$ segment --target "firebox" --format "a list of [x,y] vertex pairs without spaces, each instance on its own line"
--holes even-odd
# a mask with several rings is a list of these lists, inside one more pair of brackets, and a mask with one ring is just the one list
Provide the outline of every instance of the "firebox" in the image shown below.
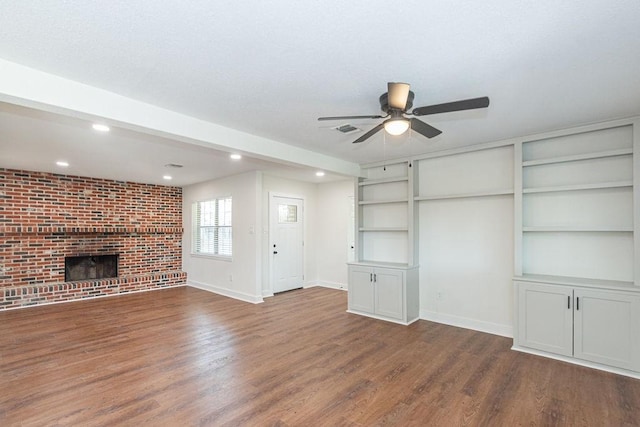
[[65,257],[65,281],[72,281],[91,280],[117,277],[118,273],[118,254],[112,254],[110,255],[92,255]]

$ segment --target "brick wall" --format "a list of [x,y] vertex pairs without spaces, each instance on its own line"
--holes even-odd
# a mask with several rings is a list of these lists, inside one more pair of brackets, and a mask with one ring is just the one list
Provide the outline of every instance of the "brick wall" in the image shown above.
[[[34,172],[0,169],[0,309],[166,287],[184,285],[187,276],[181,270],[182,214],[182,188],[134,183]],[[69,256],[120,253],[118,279],[64,283],[64,257]]]

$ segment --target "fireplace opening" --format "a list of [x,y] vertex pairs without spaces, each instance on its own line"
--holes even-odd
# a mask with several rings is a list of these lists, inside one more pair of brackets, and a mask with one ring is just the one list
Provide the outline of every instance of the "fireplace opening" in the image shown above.
[[113,255],[93,255],[81,256],[65,257],[65,281],[74,281],[89,280],[109,278],[113,278],[117,277],[118,269],[118,254]]

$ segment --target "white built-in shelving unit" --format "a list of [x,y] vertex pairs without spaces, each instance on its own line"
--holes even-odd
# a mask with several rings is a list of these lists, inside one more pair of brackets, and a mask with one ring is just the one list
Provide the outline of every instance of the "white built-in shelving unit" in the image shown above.
[[414,262],[413,251],[409,250],[413,232],[413,217],[412,213],[413,203],[411,190],[413,183],[413,176],[408,161],[367,169],[368,177],[359,180],[357,184],[357,211],[358,235],[356,250],[358,261],[372,263],[391,263],[398,265],[411,266]]
[[514,348],[610,370],[620,370],[635,376],[640,370],[640,290],[638,286],[639,262],[639,167],[637,152],[640,143],[638,121],[630,119],[548,134],[516,144],[515,161],[517,165],[515,176],[515,313]]
[[415,263],[414,239],[413,172],[409,162],[400,162],[366,169],[367,177],[358,180],[356,187],[357,201],[356,218],[357,228],[356,251],[356,261],[349,264],[349,312],[403,324],[408,324],[418,319],[419,311],[417,267]]
[[[513,251],[503,252],[505,258],[513,256],[514,310],[514,349],[634,376],[640,378],[640,154],[640,118],[631,118],[500,142],[427,154],[391,164],[364,166],[365,177],[356,182],[356,261],[349,264],[349,312],[407,324],[420,317],[418,298],[426,305],[440,307],[429,298],[441,298],[446,306],[446,295],[474,294],[477,290],[469,271],[457,278],[455,289],[440,271],[422,270],[418,279],[419,249],[424,251],[422,257],[437,266],[452,263],[457,259],[488,260],[503,268],[499,259],[488,257],[487,252],[504,251],[504,240],[492,241],[491,230],[502,231],[513,224]],[[424,287],[431,294],[419,296],[418,281],[429,281]],[[485,289],[497,290],[485,279]],[[479,293],[476,301],[487,301]],[[439,312],[427,311],[427,317]]]

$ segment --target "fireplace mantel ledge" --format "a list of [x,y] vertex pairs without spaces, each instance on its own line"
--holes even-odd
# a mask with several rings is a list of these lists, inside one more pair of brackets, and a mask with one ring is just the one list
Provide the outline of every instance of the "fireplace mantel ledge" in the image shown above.
[[6,235],[35,234],[183,234],[183,227],[137,227],[133,226],[119,227],[112,226],[96,227],[51,226],[0,226],[0,234]]

